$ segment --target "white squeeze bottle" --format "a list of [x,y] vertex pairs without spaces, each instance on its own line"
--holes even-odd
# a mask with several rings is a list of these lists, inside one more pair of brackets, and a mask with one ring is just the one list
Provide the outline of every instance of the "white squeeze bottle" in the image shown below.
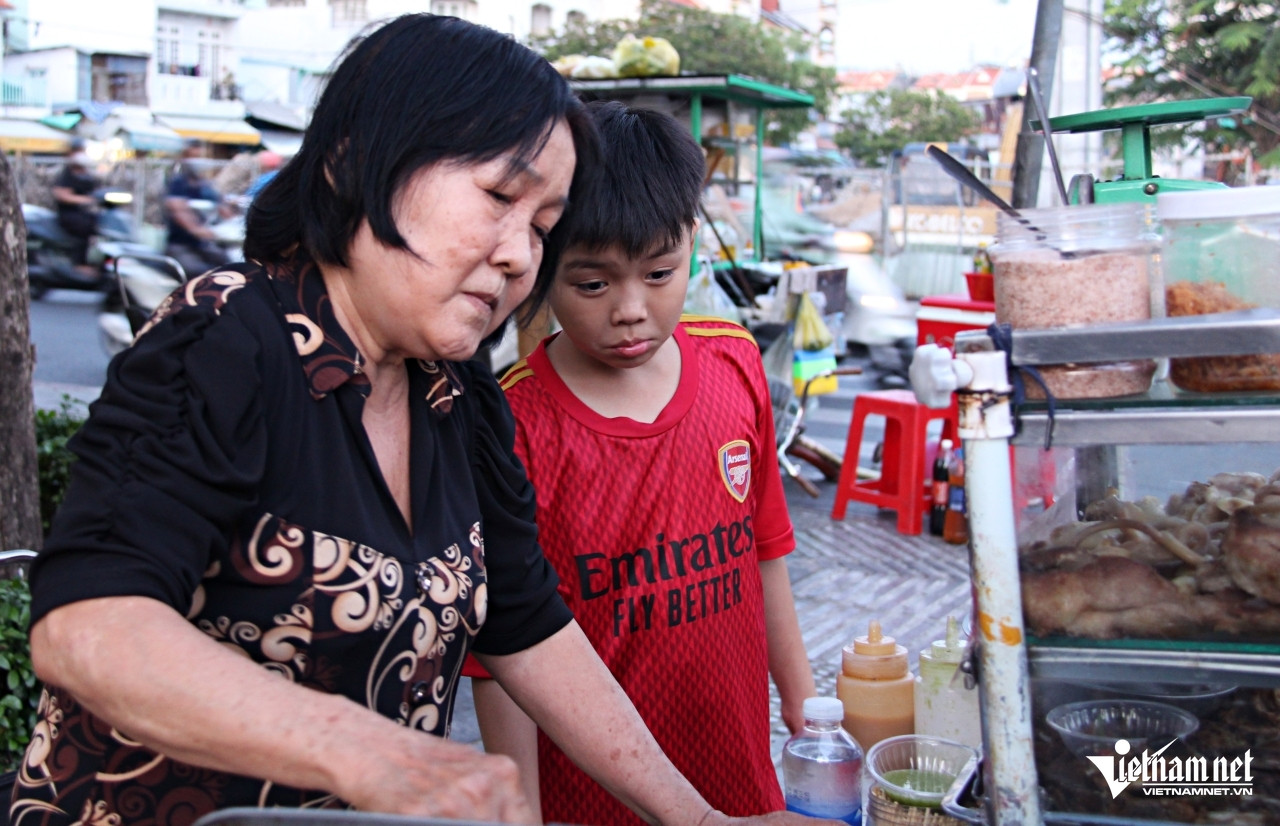
[[805,700],[803,705],[804,727],[789,739],[783,748],[782,761],[786,810],[808,816],[838,820],[848,824],[861,824],[860,776],[863,762],[863,752],[857,741],[841,727],[844,714],[844,704],[836,698],[812,697]]
[[977,687],[966,688],[963,674],[956,674],[964,654],[965,645],[959,638],[959,627],[954,617],[948,617],[946,639],[934,641],[929,649],[920,652],[915,691],[915,733],[940,737],[975,747],[981,747],[981,725]]

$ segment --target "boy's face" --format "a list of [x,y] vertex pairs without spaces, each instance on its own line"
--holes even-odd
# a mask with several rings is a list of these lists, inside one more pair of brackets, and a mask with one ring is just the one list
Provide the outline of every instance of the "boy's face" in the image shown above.
[[672,335],[682,313],[688,285],[693,232],[692,226],[679,244],[635,258],[630,257],[618,246],[595,251],[572,245],[562,253],[549,296],[550,305],[567,338],[583,354],[607,366],[620,369],[632,368],[645,364]]

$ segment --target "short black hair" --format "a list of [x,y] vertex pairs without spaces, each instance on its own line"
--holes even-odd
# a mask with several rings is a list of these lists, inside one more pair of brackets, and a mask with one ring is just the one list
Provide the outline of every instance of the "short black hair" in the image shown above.
[[688,128],[670,115],[655,110],[629,106],[617,101],[596,101],[586,105],[600,140],[597,160],[581,170],[583,183],[568,209],[553,231],[524,317],[530,319],[547,297],[560,253],[573,245],[597,251],[619,245],[628,257],[641,257],[680,243],[696,222],[705,176],[705,155]]
[[408,13],[355,36],[338,59],[318,103],[299,150],[255,199],[247,215],[245,257],[264,263],[287,260],[299,247],[317,261],[346,266],[349,245],[363,220],[368,220],[374,236],[389,247],[408,249],[393,219],[394,200],[416,172],[438,162],[484,163],[512,152],[512,173],[539,153],[559,121],[569,125],[579,159],[594,154],[594,131],[580,101],[546,59],[500,32],[452,17]]

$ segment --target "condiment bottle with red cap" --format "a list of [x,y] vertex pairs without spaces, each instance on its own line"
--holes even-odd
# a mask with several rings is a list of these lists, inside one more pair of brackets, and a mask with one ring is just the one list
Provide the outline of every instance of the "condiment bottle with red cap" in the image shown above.
[[894,736],[914,733],[914,678],[909,669],[907,650],[891,637],[884,636],[878,620],[871,620],[867,636],[858,637],[842,651],[842,672],[837,678],[837,696],[844,705],[844,727],[866,751],[881,740]]

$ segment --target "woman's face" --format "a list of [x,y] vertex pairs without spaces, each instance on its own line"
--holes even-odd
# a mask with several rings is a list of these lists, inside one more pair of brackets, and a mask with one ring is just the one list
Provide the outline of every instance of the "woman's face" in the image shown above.
[[479,164],[440,163],[417,172],[393,202],[394,220],[410,249],[395,249],[379,242],[364,222],[352,242],[346,291],[350,298],[357,343],[372,358],[410,358],[464,360],[473,356],[481,340],[495,330],[530,292],[543,252],[543,239],[563,214],[576,161],[570,129],[563,121],[556,126],[539,155],[512,175],[510,155]]

